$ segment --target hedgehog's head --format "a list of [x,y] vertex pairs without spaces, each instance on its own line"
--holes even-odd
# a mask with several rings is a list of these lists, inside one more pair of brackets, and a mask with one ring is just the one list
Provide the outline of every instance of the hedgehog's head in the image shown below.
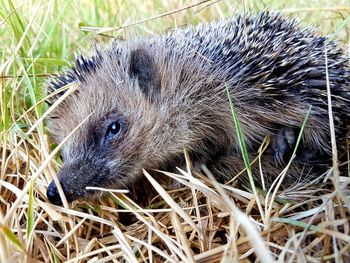
[[[165,139],[160,136],[156,136],[158,142],[150,140],[155,138],[154,133],[163,134],[159,125],[156,102],[160,94],[160,78],[155,60],[145,48],[137,48],[125,54],[116,48],[110,51],[104,51],[95,55],[90,59],[78,58],[75,67],[52,81],[49,89],[53,98],[50,102],[55,108],[47,122],[50,132],[58,144],[67,138],[61,149],[61,155],[64,162],[58,177],[68,201],[72,201],[81,198],[87,198],[93,196],[95,192],[85,189],[89,186],[94,187],[117,188],[124,189],[129,185],[140,175],[142,168],[153,167],[152,163],[157,160],[160,154],[154,146]],[[62,203],[56,185],[53,181],[48,187],[47,196],[50,201],[57,204]],[[56,95],[58,89],[66,86],[72,82],[77,88],[75,92],[66,97],[60,102],[62,95],[67,93],[61,92]]]

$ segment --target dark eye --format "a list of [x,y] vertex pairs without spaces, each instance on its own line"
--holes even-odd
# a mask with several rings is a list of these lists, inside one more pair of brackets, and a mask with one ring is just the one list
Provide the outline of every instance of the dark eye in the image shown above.
[[125,126],[125,124],[122,120],[118,120],[109,124],[109,125],[106,132],[105,139],[109,141],[116,139],[121,135],[123,130]]

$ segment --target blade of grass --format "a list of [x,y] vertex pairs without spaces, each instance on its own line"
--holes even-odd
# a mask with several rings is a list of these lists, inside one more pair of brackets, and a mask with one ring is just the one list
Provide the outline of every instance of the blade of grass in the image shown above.
[[[289,161],[286,166],[281,173],[279,177],[276,178],[276,179],[271,186],[266,196],[265,200],[266,200],[265,206],[267,209],[266,214],[268,222],[269,220],[277,192],[279,188],[283,181],[284,177],[285,177],[290,166],[296,155],[297,150],[302,138],[303,132],[306,126],[308,120],[311,114],[312,106],[310,105],[309,109],[305,117],[300,131],[294,148],[293,152]],[[270,199],[270,194],[273,188],[274,190],[272,195]],[[276,184],[276,187],[273,186]],[[270,203],[268,204],[269,199]]]
[[301,227],[305,229],[309,229],[312,231],[314,231],[323,234],[329,235],[329,236],[337,238],[346,242],[350,242],[350,236],[346,234],[340,232],[327,229],[323,228],[319,226],[314,225],[310,225],[307,223],[296,220],[289,218],[274,218],[273,221],[278,222],[284,223],[292,225]]
[[261,216],[264,223],[265,224],[266,224],[264,211],[263,210],[258,195],[255,185],[250,163],[246,146],[243,133],[239,121],[237,112],[232,100],[230,92],[227,86],[226,85],[226,89],[231,110],[233,116],[233,120],[235,127],[237,135],[237,137],[240,147],[241,152],[247,172],[251,186],[254,196],[256,202],[258,206],[259,212]]
[[224,190],[216,180],[209,170],[204,166],[202,167],[206,174],[212,181],[215,188],[220,194],[228,207],[230,208],[231,212],[234,217],[233,220],[236,220],[242,227],[246,233],[251,244],[254,249],[255,253],[262,262],[271,263],[276,261],[272,257],[270,252],[267,248],[262,238],[256,228],[252,223],[248,216],[241,211],[237,207]]
[[23,252],[26,252],[24,245],[20,242],[14,233],[5,225],[0,223],[0,230],[5,237],[14,244],[17,248]]
[[185,222],[189,224],[198,234],[201,239],[203,239],[202,232],[198,227],[192,220],[188,214],[173,200],[170,196],[161,186],[146,170],[143,170],[143,172],[146,177],[150,182],[156,190],[169,205],[185,220]]
[[29,192],[28,190],[29,198],[27,212],[27,223],[26,234],[27,242],[28,242],[34,227],[34,192],[33,179],[31,179],[29,183]]

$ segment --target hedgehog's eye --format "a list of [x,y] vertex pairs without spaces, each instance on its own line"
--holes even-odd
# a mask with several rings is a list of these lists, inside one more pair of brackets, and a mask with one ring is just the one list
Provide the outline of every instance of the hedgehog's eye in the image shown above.
[[124,121],[120,120],[118,120],[109,124],[109,125],[106,132],[105,137],[106,140],[109,141],[119,138],[119,137],[122,133],[125,126],[125,125]]

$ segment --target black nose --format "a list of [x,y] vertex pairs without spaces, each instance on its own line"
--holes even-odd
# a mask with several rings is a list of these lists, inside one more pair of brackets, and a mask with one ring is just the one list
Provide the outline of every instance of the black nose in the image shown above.
[[62,201],[59,194],[57,187],[54,181],[52,181],[48,187],[47,192],[47,197],[51,203],[55,204],[56,205],[62,205]]

